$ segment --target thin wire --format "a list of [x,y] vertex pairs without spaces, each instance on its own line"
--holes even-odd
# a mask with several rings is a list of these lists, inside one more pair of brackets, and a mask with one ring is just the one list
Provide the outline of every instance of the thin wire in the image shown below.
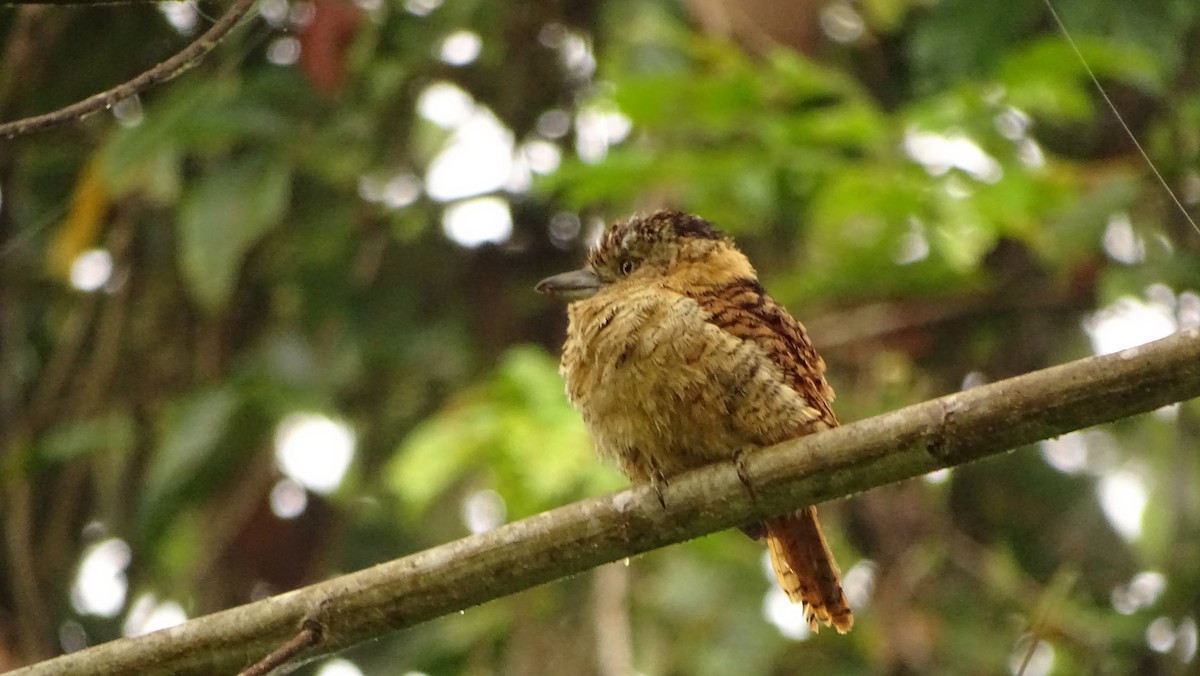
[[1134,134],[1100,82],[1090,66],[1050,0],[1042,0],[1068,43],[1080,61],[1091,80],[1125,132],[1158,181],[1187,221],[1196,232],[1200,235],[1200,227],[1192,217],[1158,169]]

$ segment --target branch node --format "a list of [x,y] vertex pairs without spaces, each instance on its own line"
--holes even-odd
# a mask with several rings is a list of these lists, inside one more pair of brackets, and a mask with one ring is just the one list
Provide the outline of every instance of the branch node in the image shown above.
[[317,621],[307,617],[302,623],[302,627],[298,633],[278,648],[254,664],[240,672],[239,676],[265,676],[276,669],[285,665],[306,649],[317,645],[321,642],[324,632],[323,625]]
[[306,618],[302,624],[302,630],[312,632],[314,636],[314,642],[318,642],[323,639],[325,631],[325,625],[316,619],[310,618]]
[[957,437],[954,430],[958,413],[965,409],[956,396],[938,400],[939,408],[937,423],[931,438],[926,445],[927,452],[940,463],[945,463],[951,459],[956,449],[951,441]]

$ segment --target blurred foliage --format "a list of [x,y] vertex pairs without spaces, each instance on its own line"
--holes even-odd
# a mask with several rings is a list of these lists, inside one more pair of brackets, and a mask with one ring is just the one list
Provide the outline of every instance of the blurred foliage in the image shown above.
[[387,471],[390,489],[419,516],[458,481],[473,481],[481,485],[506,487],[508,516],[522,518],[582,496],[622,488],[611,472],[601,472],[599,463],[589,462],[591,447],[579,417],[563,397],[556,361],[541,350],[521,345],[508,351],[488,380],[448,402],[437,414],[416,427],[403,442]]
[[[148,606],[171,600],[192,617],[413,552],[487,526],[624,486],[617,471],[596,461],[555,369],[566,312],[531,289],[538,278],[576,265],[599,223],[667,205],[698,212],[738,238],[772,292],[806,323],[827,360],[844,421],[1091,353],[1101,327],[1146,338],[1200,319],[1200,242],[1113,117],[1043,2],[978,3],[971,0],[493,3],[470,0],[271,0],[194,72],[74,125],[0,144],[0,670],[142,628]],[[345,653],[365,673],[492,674],[696,674],[1013,673],[1040,674],[1183,674],[1195,669],[1200,582],[1200,410],[1194,402],[920,480],[882,488],[822,508],[859,619],[850,636],[808,636],[772,593],[759,544],[726,532],[487,604]],[[1060,0],[1055,3],[1088,64],[1170,185],[1193,212],[1200,194],[1200,7],[1192,0]],[[169,56],[223,9],[208,2],[170,14],[195,22],[180,31],[154,6],[7,8],[0,12],[0,120],[47,111],[121,81]],[[337,491],[297,490],[276,458],[284,418],[300,411],[344,421],[354,430],[354,460]],[[449,173],[460,180],[507,152],[509,178],[463,191],[501,199],[512,229],[484,244],[464,239],[452,217],[460,198],[431,197],[430,179],[455,144],[473,154]],[[130,554],[96,585],[122,593],[108,610],[86,600],[77,585],[83,559],[116,537]],[[479,124],[501,130],[481,147]]]

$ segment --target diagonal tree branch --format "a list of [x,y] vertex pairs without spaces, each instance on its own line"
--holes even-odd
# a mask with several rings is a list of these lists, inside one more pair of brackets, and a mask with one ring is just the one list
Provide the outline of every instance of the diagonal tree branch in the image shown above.
[[235,0],[227,10],[209,29],[178,53],[128,81],[75,103],[48,113],[0,124],[0,139],[20,136],[78,119],[107,108],[155,84],[173,79],[195,66],[234,28],[257,0]]
[[1114,354],[1084,359],[928,401],[822,433],[782,443],[746,457],[745,469],[756,493],[752,499],[732,464],[711,466],[677,478],[665,490],[666,508],[645,488],[587,500],[367,569],[140,637],[118,640],[19,670],[13,674],[129,673],[150,674],[225,673],[250,665],[303,632],[319,636],[317,643],[299,652],[301,659],[312,659],[379,636],[612,561],[775,514],[994,455],[1036,441],[1200,396],[1200,329],[1191,329],[1160,341]]

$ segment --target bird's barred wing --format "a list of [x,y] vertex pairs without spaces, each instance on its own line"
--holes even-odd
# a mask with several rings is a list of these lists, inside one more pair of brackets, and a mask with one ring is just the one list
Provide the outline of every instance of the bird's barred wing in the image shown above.
[[[694,299],[710,316],[709,321],[738,338],[755,344],[781,369],[786,383],[806,400],[830,428],[838,424],[831,407],[834,392],[824,379],[824,362],[815,351],[802,325],[768,295],[756,280],[743,279],[697,294]],[[808,507],[742,528],[751,537],[766,537],[774,570],[780,585],[791,600],[805,605],[807,621],[815,632],[822,622],[845,634],[853,625],[853,616],[841,585],[841,576],[821,529],[815,507]]]
[[823,421],[831,427],[837,426],[837,420],[831,406],[835,394],[824,378],[825,364],[812,345],[803,326],[770,296],[756,279],[740,279],[696,294],[692,297],[710,316],[710,322],[740,339],[754,343],[782,370],[787,384],[804,398],[810,405],[821,413]]

